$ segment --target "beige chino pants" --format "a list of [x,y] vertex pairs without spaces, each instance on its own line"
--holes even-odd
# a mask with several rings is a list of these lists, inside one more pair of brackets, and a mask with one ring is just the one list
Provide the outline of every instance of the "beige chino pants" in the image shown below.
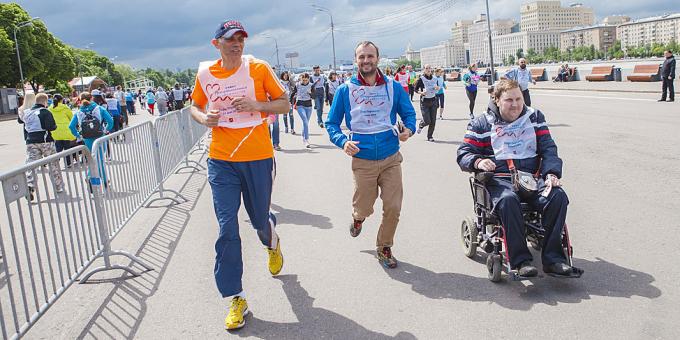
[[403,194],[402,175],[401,164],[403,160],[401,153],[397,153],[383,160],[367,160],[354,157],[352,161],[352,168],[354,180],[353,213],[353,218],[357,220],[363,220],[373,213],[373,207],[379,193],[383,204],[383,218],[378,232],[376,244],[377,247],[392,247],[394,237],[399,219],[402,204]]

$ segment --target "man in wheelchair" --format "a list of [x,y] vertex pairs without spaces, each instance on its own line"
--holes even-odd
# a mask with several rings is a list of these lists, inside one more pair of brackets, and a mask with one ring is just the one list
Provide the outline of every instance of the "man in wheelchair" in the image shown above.
[[565,252],[562,237],[569,202],[565,191],[561,188],[562,162],[558,155],[557,147],[551,136],[543,114],[538,110],[525,106],[522,93],[517,82],[505,79],[497,83],[487,112],[470,121],[464,139],[457,152],[457,161],[462,170],[475,173],[486,172],[491,176],[484,184],[490,197],[493,213],[500,219],[509,266],[522,277],[536,277],[539,271],[532,264],[532,255],[528,248],[522,206],[522,202],[541,214],[541,223],[544,230],[541,256],[544,272],[553,276],[570,276],[579,270],[572,268]]

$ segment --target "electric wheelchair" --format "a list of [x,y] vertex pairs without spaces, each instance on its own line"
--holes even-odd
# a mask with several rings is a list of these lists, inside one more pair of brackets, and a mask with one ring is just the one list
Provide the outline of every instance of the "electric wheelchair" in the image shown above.
[[[502,279],[502,272],[506,272],[511,280],[515,281],[526,280],[530,278],[522,276],[516,270],[512,270],[507,260],[507,251],[504,239],[504,232],[499,219],[494,210],[490,195],[484,184],[493,178],[494,174],[490,172],[479,172],[473,174],[469,179],[474,205],[475,218],[468,217],[463,220],[461,226],[461,237],[465,255],[470,258],[475,258],[478,247],[488,254],[486,260],[489,281],[498,282]],[[528,203],[521,203],[522,212],[525,228],[525,233],[527,240],[533,249],[540,252],[546,230],[542,227],[542,217],[540,212],[535,210]],[[580,278],[584,271],[572,265],[573,249],[570,242],[567,225],[565,225],[562,234],[562,246],[568,265],[572,267],[572,272],[568,275],[559,275],[547,274],[554,277],[571,278]]]

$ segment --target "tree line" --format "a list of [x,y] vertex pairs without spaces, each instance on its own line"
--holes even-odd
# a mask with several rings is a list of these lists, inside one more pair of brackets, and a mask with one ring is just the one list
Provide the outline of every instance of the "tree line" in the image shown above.
[[118,85],[124,86],[125,81],[145,77],[153,81],[156,86],[172,87],[176,82],[192,85],[195,78],[196,70],[189,69],[176,72],[169,70],[159,70],[148,68],[136,70],[129,65],[112,62],[109,58],[89,49],[82,49],[73,47],[66,44],[49,32],[43,22],[35,19],[32,24],[18,28],[19,24],[31,20],[31,16],[19,5],[15,3],[0,3],[0,87],[14,87],[21,88],[21,80],[14,36],[15,30],[18,42],[24,79],[37,92],[40,86],[63,93],[72,92],[67,83],[77,76],[97,76],[111,86]]
[[504,65],[514,65],[519,58],[525,57],[528,63],[535,64],[550,62],[567,62],[597,60],[620,59],[626,57],[640,58],[657,57],[662,57],[665,50],[677,51],[680,46],[677,42],[673,41],[667,44],[656,43],[635,47],[627,47],[624,51],[620,40],[616,40],[612,47],[605,52],[597,49],[592,45],[573,48],[562,51],[558,48],[552,46],[545,49],[543,53],[538,53],[533,49],[529,49],[525,52],[519,48],[515,55],[506,56],[503,60]]

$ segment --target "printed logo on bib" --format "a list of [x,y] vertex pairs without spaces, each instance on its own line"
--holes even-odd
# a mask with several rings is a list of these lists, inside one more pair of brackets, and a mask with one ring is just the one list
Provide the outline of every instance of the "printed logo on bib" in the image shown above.
[[206,92],[210,101],[213,105],[215,109],[219,111],[220,115],[218,126],[223,126],[235,128],[252,126],[255,122],[258,126],[261,122],[261,115],[257,112],[237,112],[236,108],[231,105],[231,102],[234,98],[247,96],[248,86],[239,84],[233,84],[226,86],[223,90],[221,84],[208,84],[206,87]]
[[358,86],[350,83],[350,104],[351,124],[352,132],[367,134],[378,133],[392,129],[391,119],[390,115],[392,107],[391,93],[389,86],[393,86],[391,80],[387,85],[370,87],[364,86]]
[[499,160],[516,159],[524,159],[536,156],[537,144],[535,131],[533,125],[530,120],[530,115],[528,113],[511,123],[507,124],[494,124],[491,136],[492,146],[494,150],[495,158]]

